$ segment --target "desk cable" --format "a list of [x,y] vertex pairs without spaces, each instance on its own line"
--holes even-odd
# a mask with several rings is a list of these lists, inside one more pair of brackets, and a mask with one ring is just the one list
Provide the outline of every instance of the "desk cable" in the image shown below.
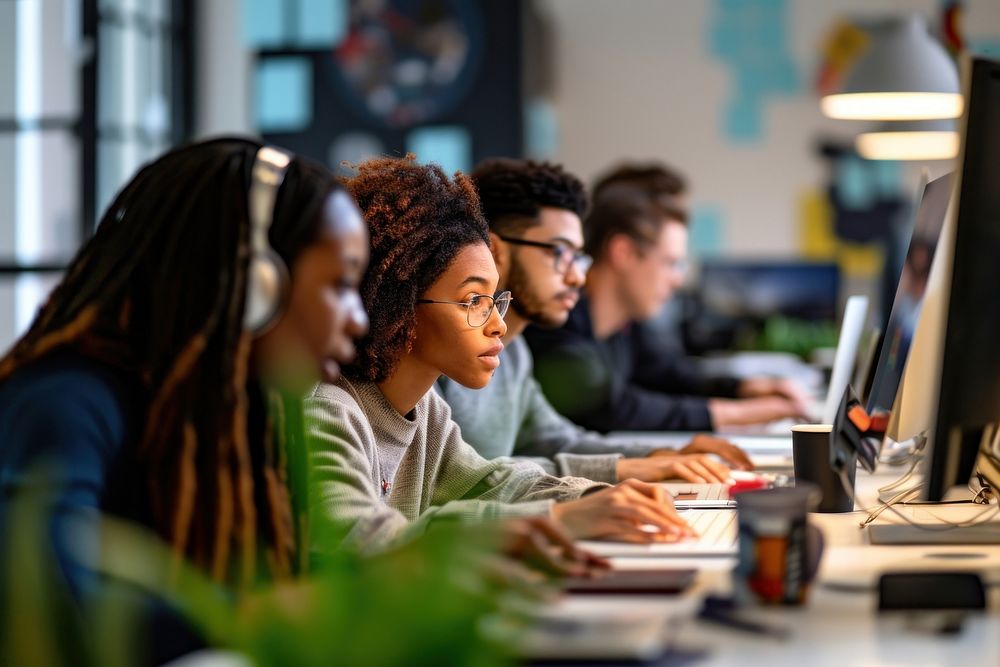
[[[917,502],[910,503],[908,498],[897,495],[887,500],[883,499],[884,494],[891,492],[908,482],[915,476],[917,467],[925,457],[921,451],[923,447],[923,442],[918,441],[917,447],[907,455],[911,466],[897,479],[889,484],[881,487],[877,490],[879,500],[884,503],[895,504],[929,504]],[[974,497],[968,501],[961,500],[945,501],[938,502],[933,504],[962,504],[970,502],[974,504],[988,505],[992,503],[995,497],[995,492],[983,475],[977,472],[976,477],[978,488],[974,486],[971,479],[968,488]],[[910,492],[923,488],[923,482],[909,488]],[[879,514],[885,508],[879,507]],[[988,453],[984,452],[985,456],[990,457]],[[870,517],[868,522],[875,517]]]
[[888,438],[885,439],[895,444],[892,446],[883,446],[879,455],[878,460],[879,464],[898,465],[903,465],[910,462],[915,458],[920,459],[928,438],[926,431],[924,431],[905,441],[896,442]]
[[[924,457],[919,451],[915,451],[909,455],[910,461],[910,466],[903,474],[894,481],[877,489],[879,501],[893,503],[903,499],[895,500],[891,499],[887,501],[883,500],[883,496],[888,493],[895,491],[912,480],[916,473],[917,468]],[[905,487],[904,491],[909,491],[920,488],[919,482],[916,486]]]
[[[1000,514],[1000,506],[993,504],[986,505],[984,510],[967,520],[958,522],[952,522],[939,519],[942,523],[938,525],[924,524],[915,521],[898,510],[895,505],[903,503],[920,491],[924,487],[924,482],[903,490],[874,508],[861,507],[860,511],[865,512],[869,515],[859,523],[859,528],[865,528],[887,510],[891,512],[910,526],[930,532],[938,532],[986,524]],[[838,476],[845,491],[855,504],[858,500],[848,476],[847,468],[839,470]],[[977,494],[976,499],[982,494]]]

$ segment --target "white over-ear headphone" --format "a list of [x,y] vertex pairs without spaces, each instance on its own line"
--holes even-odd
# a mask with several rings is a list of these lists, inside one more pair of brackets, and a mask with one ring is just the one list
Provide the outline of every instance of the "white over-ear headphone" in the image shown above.
[[284,179],[287,168],[293,158],[290,154],[270,146],[263,146],[258,151],[252,168],[251,183],[248,192],[248,207],[250,227],[250,244],[251,254],[247,271],[247,289],[244,313],[244,327],[255,336],[261,335],[278,320],[287,292],[289,279],[287,267],[270,245],[268,235],[274,216],[277,193]]

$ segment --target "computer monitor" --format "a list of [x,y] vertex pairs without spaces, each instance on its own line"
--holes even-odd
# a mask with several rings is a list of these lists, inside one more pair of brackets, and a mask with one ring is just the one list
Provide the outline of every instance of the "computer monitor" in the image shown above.
[[962,121],[962,146],[949,209],[931,271],[898,402],[899,438],[926,435],[923,495],[926,500],[940,500],[950,487],[968,484],[980,451],[989,452],[1000,416],[1000,261],[1000,113],[1000,63],[977,58],[962,61],[966,103]]
[[845,304],[844,315],[823,410],[820,417],[820,423],[832,424],[836,416],[843,394],[849,383],[851,375],[857,360],[857,350],[864,331],[864,327],[868,312],[868,297],[864,295],[851,295]]
[[950,486],[968,483],[980,450],[992,444],[989,440],[1000,419],[1000,246],[1000,63],[976,58],[966,65],[968,89],[964,119],[961,164],[956,190],[954,247],[939,389],[927,477],[927,499],[939,500]]
[[925,184],[914,217],[913,230],[896,291],[866,402],[866,410],[869,415],[889,412],[893,406],[921,310],[931,268],[947,212],[953,184],[952,174],[947,174]]
[[702,353],[720,349],[732,349],[752,342],[761,334],[767,321],[778,315],[790,321],[803,323],[808,331],[826,332],[831,340],[836,335],[835,324],[839,314],[840,273],[837,263],[788,260],[712,258],[700,261],[695,292],[685,308],[685,344],[694,352]]

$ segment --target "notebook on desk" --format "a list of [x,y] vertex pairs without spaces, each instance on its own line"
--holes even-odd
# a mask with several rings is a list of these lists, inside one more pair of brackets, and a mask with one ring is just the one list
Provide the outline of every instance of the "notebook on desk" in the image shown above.
[[678,511],[698,533],[699,537],[671,543],[632,544],[632,543],[584,540],[579,542],[580,546],[604,557],[664,557],[675,556],[679,557],[702,556],[735,556],[737,552],[737,539],[738,535],[735,509],[678,509]]

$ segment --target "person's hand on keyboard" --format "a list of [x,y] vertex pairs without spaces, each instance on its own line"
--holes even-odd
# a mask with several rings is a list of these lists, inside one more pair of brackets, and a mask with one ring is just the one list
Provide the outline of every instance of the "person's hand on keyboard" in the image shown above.
[[574,544],[570,535],[559,525],[548,517],[507,518],[501,524],[501,549],[502,553],[546,574],[561,577],[590,577],[599,576],[611,568],[608,561]]
[[762,424],[782,419],[808,419],[803,407],[796,402],[782,396],[772,395],[758,397],[733,399],[717,398],[708,399],[708,406],[712,421],[716,428],[757,424]]
[[[588,494],[578,499],[553,505],[552,515],[575,539],[597,539],[644,543],[677,541],[693,534],[692,529],[676,512],[669,494],[661,487],[630,479],[612,487]],[[643,529],[644,525],[653,526],[659,531],[654,533]]]
[[796,414],[788,416],[808,416],[811,400],[808,391],[799,382],[786,378],[759,377],[743,379],[737,390],[737,397],[744,398],[777,397],[787,400],[794,406]]
[[658,449],[651,453],[650,456],[675,456],[679,454],[714,454],[737,470],[753,470],[753,463],[744,451],[724,438],[718,438],[714,436],[700,433],[692,438],[690,442],[679,450],[665,449]]
[[634,459],[620,459],[617,464],[617,473],[620,480],[635,479],[647,482],[655,482],[672,479],[679,479],[694,483],[724,483],[730,478],[730,469],[706,454],[681,454],[675,452],[672,456],[659,455],[659,456]]

